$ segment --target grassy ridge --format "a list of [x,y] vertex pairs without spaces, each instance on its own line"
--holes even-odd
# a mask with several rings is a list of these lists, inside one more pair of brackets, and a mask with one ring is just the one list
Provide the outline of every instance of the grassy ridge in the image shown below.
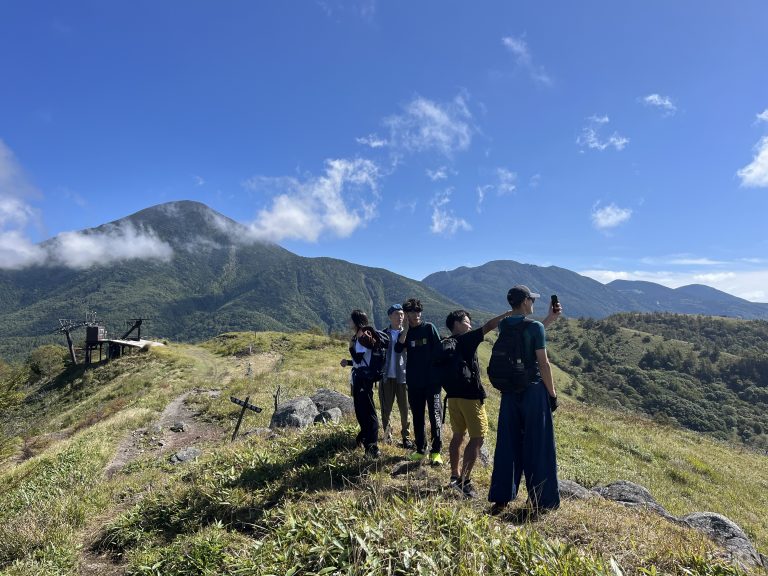
[[[682,529],[655,516],[602,501],[566,502],[561,509],[528,526],[486,516],[484,501],[464,502],[446,487],[448,470],[427,468],[406,478],[391,478],[388,471],[405,453],[385,444],[381,462],[368,462],[353,446],[355,426],[350,422],[270,439],[254,434],[232,445],[225,441],[207,447],[200,461],[178,468],[148,455],[139,458],[109,480],[101,472],[124,434],[154,418],[169,400],[193,386],[224,388],[219,399],[198,395],[195,406],[204,418],[223,425],[222,438],[230,432],[238,411],[227,395],[247,396],[266,411],[247,415],[243,430],[268,425],[274,393],[279,385],[284,399],[325,387],[347,392],[349,374],[337,364],[346,354],[346,343],[312,334],[242,333],[224,335],[201,347],[183,346],[118,361],[92,370],[91,381],[60,388],[46,404],[47,418],[42,422],[25,413],[37,437],[66,427],[71,436],[40,446],[40,453],[21,464],[6,463],[0,474],[3,493],[13,504],[0,512],[7,533],[0,534],[0,570],[4,574],[76,574],[82,550],[96,542],[131,574],[385,574],[483,574],[487,573],[614,574],[614,564],[629,574],[738,574],[723,564],[722,553],[697,532]],[[768,463],[758,454],[623,412],[589,407],[566,395],[555,417],[561,476],[592,486],[624,478],[645,485],[672,514],[710,509],[727,515],[744,528],[761,550],[768,548],[768,505],[762,496],[768,486]],[[498,397],[493,389],[487,405],[491,423],[489,447],[494,445]],[[474,475],[481,497],[486,494],[491,470],[481,467]],[[40,494],[47,506],[39,515],[18,503]],[[558,388],[580,393],[567,374],[556,369]],[[36,522],[38,538],[22,542],[15,534]],[[491,345],[481,346],[481,365],[485,365]],[[122,398],[123,405],[109,415],[107,407]],[[251,348],[252,356],[232,357]]]

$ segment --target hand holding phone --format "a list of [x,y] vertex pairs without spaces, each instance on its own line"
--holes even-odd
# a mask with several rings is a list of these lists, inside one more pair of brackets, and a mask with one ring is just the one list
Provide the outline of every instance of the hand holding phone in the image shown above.
[[559,300],[557,295],[553,294],[552,296],[551,294],[551,305],[552,313],[553,313],[557,314],[559,310]]

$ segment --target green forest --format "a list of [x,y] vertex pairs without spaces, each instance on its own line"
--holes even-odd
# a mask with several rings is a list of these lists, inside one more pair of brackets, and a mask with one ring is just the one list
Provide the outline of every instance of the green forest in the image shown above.
[[645,314],[623,313],[600,320],[580,319],[557,323],[548,333],[550,358],[573,377],[568,391],[587,403],[641,412],[661,422],[678,425],[725,440],[737,441],[762,450],[768,448],[768,322],[760,320],[747,321],[715,317],[657,313]]

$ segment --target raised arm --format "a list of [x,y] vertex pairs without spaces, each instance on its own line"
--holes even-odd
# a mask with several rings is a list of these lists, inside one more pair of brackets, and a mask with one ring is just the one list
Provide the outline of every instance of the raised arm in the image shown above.
[[513,310],[509,310],[487,321],[482,327],[483,336],[484,335],[493,330],[497,328],[499,323],[505,318],[513,314]]
[[560,318],[562,314],[563,310],[562,306],[559,301],[553,309],[551,302],[549,308],[549,312],[546,318],[541,322],[546,328],[553,322]]

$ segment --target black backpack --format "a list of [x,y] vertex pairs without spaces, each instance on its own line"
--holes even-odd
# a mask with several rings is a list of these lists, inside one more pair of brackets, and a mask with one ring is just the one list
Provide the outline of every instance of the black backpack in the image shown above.
[[371,349],[371,354],[369,364],[363,364],[354,369],[355,376],[373,382],[382,380],[384,376],[386,367],[385,365],[386,355],[390,340],[389,334],[385,331],[378,330],[371,328],[371,332],[375,343]]
[[458,342],[455,337],[450,336],[441,340],[441,349],[435,362],[435,366],[440,383],[446,394],[446,398],[451,397],[461,397],[462,394],[471,390],[472,386],[472,370],[458,349]]
[[519,393],[525,390],[528,384],[535,379],[536,366],[527,367],[525,360],[525,349],[523,335],[528,326],[534,322],[525,317],[522,322],[501,333],[493,346],[487,373],[492,386],[504,393],[512,392]]

